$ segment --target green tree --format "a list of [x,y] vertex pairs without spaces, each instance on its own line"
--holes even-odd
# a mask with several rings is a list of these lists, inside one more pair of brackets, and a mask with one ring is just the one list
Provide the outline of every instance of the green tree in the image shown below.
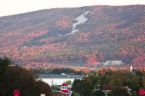
[[12,63],[11,59],[10,59],[6,57],[2,58],[0,58],[0,74],[2,75],[6,69],[11,63],[12,65]]
[[50,96],[51,94],[51,90],[49,86],[49,85],[46,84],[41,81],[36,80],[31,72],[25,69],[21,68],[18,66],[8,66],[11,64],[11,60],[6,58],[2,59],[0,59],[0,66],[2,67],[0,67],[2,71],[1,70],[0,78],[1,76],[0,80],[1,84],[0,82],[0,95],[3,96],[13,96],[13,93],[15,89],[20,90],[22,96],[40,96],[41,93],[45,93],[47,95],[45,96]]
[[97,90],[91,94],[93,95],[91,96],[105,96],[104,92],[100,91],[102,90]]
[[112,91],[107,95],[112,96],[130,96],[127,90],[128,89],[122,88],[116,88],[112,89]]
[[63,82],[69,85],[73,84],[72,83],[72,82],[73,81],[69,80],[65,82]]

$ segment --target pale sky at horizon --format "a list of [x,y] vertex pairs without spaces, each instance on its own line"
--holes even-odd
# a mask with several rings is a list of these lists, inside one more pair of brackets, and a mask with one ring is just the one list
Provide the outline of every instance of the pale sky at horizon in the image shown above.
[[112,6],[121,5],[131,5],[140,4],[145,5],[145,0],[0,0],[0,16],[4,16],[16,14],[28,12],[44,9],[56,8],[71,7],[80,7],[84,6],[99,5],[114,5]]

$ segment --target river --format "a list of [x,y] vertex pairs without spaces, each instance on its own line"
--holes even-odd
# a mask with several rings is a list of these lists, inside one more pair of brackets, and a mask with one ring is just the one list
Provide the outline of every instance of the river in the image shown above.
[[38,76],[39,80],[41,80],[46,83],[50,85],[54,84],[59,85],[60,85],[65,82],[67,81],[71,81],[73,84],[73,82],[75,79],[79,79],[83,78],[84,75],[63,75],[49,74],[39,74]]

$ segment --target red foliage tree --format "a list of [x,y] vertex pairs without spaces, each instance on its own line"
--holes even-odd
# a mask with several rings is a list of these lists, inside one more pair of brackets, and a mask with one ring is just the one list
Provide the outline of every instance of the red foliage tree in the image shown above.
[[100,64],[96,56],[96,54],[92,54],[92,55],[88,57],[87,62],[87,66],[94,67],[99,64]]

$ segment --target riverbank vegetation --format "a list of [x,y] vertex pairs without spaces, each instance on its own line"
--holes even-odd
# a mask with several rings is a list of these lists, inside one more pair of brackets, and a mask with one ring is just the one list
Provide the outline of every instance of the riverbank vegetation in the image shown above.
[[52,68],[48,69],[31,69],[34,74],[60,74],[60,76],[62,72],[63,73],[69,75],[82,75],[87,74],[85,72],[81,71],[77,71],[73,69],[69,68],[58,68],[50,69]]
[[143,89],[145,88],[145,76],[144,72],[137,71],[135,70],[131,72],[125,71],[115,71],[115,72],[108,70],[102,70],[96,73],[97,72],[94,72],[90,73],[87,77],[85,77],[81,80],[76,79],[73,84],[72,90],[79,93],[82,96],[115,96],[138,96],[138,90]]

